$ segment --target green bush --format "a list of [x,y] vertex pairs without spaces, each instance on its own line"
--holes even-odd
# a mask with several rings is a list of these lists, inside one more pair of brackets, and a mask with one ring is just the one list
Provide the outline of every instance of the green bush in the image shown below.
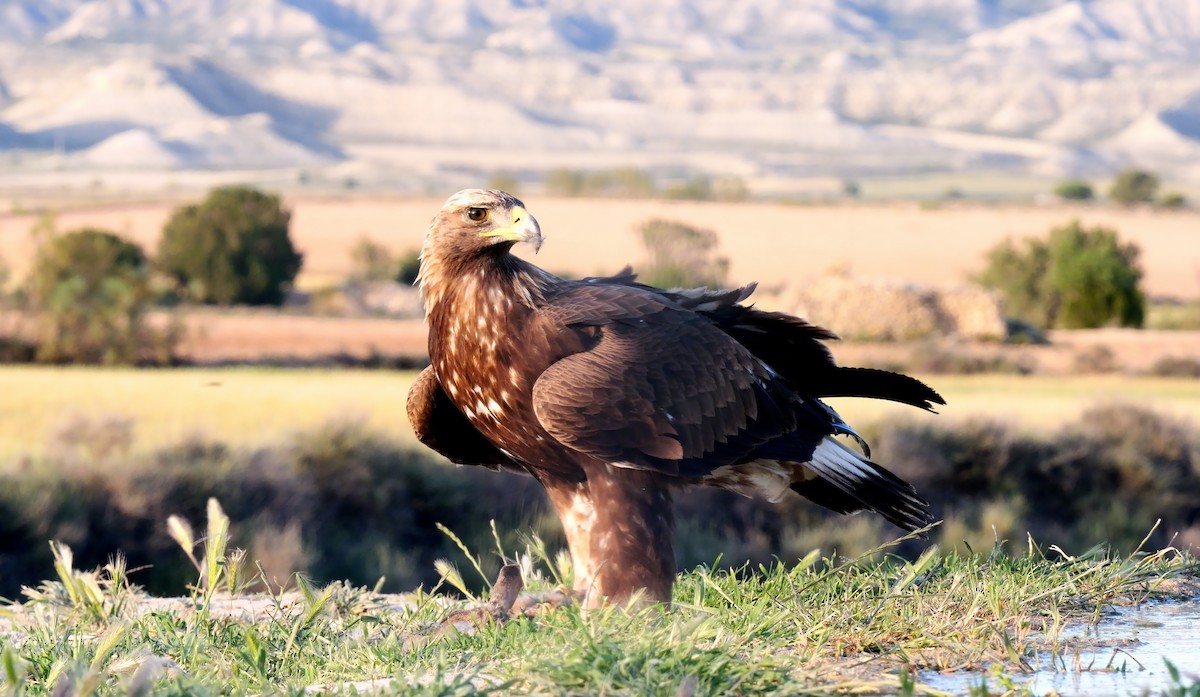
[[395,280],[400,283],[408,285],[412,285],[416,283],[420,269],[420,250],[416,247],[401,254],[397,262],[397,270],[395,276]]
[[1101,227],[1085,229],[1077,221],[1052,230],[1047,239],[1028,239],[1019,245],[1009,239],[988,251],[986,268],[976,279],[983,285],[996,290],[1002,295],[1008,315],[1042,328],[1087,328],[1116,324],[1122,326],[1142,326],[1147,302],[1140,288],[1142,273],[1138,265],[1139,249],[1133,244],[1122,244],[1114,230]]
[[725,285],[729,262],[727,258],[713,255],[718,242],[715,231],[693,227],[684,223],[660,219],[653,219],[642,224],[639,231],[643,246],[647,254],[647,262],[638,275],[643,282],[663,288],[707,286],[718,287]]
[[1109,198],[1121,204],[1147,203],[1153,201],[1161,181],[1152,173],[1138,169],[1132,168],[1120,172],[1115,179],[1109,191]]
[[1064,200],[1085,201],[1094,199],[1094,191],[1090,183],[1084,180],[1076,179],[1071,179],[1059,183],[1054,190],[1055,195]]
[[203,202],[177,209],[166,225],[159,243],[157,263],[162,270],[180,284],[190,299],[207,304],[280,305],[300,268],[303,256],[295,250],[289,234],[290,213],[282,208],[279,197],[244,187],[227,187],[213,190]]
[[43,236],[27,282],[28,307],[37,318],[37,360],[54,363],[133,364],[144,361],[169,362],[174,344],[173,333],[153,331],[146,321],[146,313],[151,307],[153,294],[149,278],[150,267],[144,254],[138,246],[108,231],[88,228],[60,235]]
[[1160,207],[1173,209],[1186,207],[1188,202],[1186,198],[1182,193],[1176,192],[1168,192],[1159,199],[1158,204]]

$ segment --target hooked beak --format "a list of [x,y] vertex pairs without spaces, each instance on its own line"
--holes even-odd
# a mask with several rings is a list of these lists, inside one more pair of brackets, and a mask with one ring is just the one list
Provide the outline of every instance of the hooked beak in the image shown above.
[[514,206],[511,210],[511,220],[508,225],[480,233],[486,237],[496,237],[517,242],[528,242],[533,246],[535,254],[540,250],[543,240],[539,225],[535,218],[520,206]]

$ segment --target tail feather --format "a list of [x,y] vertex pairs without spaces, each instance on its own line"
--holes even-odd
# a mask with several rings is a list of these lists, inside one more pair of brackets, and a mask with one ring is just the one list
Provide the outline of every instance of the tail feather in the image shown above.
[[934,411],[934,404],[942,405],[946,403],[943,397],[923,382],[909,376],[888,371],[868,368],[837,367],[813,376],[813,382],[806,386],[818,397],[864,397],[894,401],[918,407],[930,411]]
[[826,438],[816,447],[811,460],[804,465],[822,479],[796,483],[792,486],[794,490],[819,504],[843,513],[866,509],[877,512],[894,525],[908,532],[930,525],[936,520],[930,510],[928,502],[918,495],[911,485],[847,447],[830,438]]

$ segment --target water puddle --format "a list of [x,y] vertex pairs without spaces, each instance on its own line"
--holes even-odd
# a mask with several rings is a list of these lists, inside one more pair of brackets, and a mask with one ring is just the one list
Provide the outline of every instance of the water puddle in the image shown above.
[[[1011,680],[1012,686],[1039,695],[1050,693],[1063,696],[1124,695],[1158,694],[1174,684],[1164,659],[1168,660],[1179,670],[1184,686],[1200,682],[1200,598],[1194,601],[1147,603],[1137,607],[1115,609],[1096,626],[1063,631],[1062,642],[1069,648],[1056,657],[1047,654],[1039,656],[1033,673],[1009,673],[1005,680]],[[931,671],[921,674],[917,680],[931,687],[955,694],[966,694],[986,679],[990,693],[1004,692],[1005,686],[997,676],[976,672],[940,673]]]

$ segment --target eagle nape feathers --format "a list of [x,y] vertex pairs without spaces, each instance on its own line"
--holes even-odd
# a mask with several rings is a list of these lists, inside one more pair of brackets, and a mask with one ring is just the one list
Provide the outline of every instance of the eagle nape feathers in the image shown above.
[[[836,336],[797,317],[743,305],[755,286],[732,289],[660,289],[639,283],[629,270],[611,277],[567,281],[510,254],[518,241],[541,247],[542,229],[518,199],[502,191],[470,189],[452,195],[432,221],[422,248],[419,282],[428,320],[430,366],[422,372],[408,394],[408,414],[418,439],[453,462],[529,473],[544,486],[565,530],[573,561],[575,586],[591,603],[639,597],[669,603],[676,570],[672,539],[672,490],[684,484],[708,485],[775,502],[794,492],[841,514],[872,510],[903,530],[914,531],[935,522],[927,502],[906,482],[872,461],[866,443],[820,398],[850,396],[897,401],[930,411],[945,401],[922,381],[887,371],[837,366],[824,342]],[[838,434],[857,440],[862,452],[843,445]]]

